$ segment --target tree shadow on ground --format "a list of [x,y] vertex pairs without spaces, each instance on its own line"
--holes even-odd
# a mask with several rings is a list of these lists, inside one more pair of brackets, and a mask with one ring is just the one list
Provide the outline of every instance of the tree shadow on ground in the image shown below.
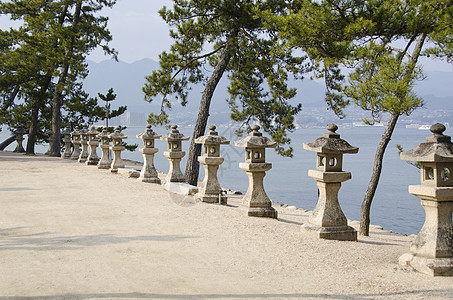
[[317,294],[311,293],[303,293],[259,294],[168,294],[146,293],[106,293],[98,294],[94,293],[90,294],[67,294],[48,296],[0,296],[0,300],[27,300],[31,299],[38,300],[57,300],[70,299],[74,300],[83,299],[255,299],[304,299],[354,299],[359,300],[382,299],[388,299],[392,297],[399,297],[403,296],[409,299],[418,296],[426,297],[434,299],[453,297],[453,289],[431,289],[429,290],[418,290],[394,292],[372,293],[367,294],[361,293],[339,294],[331,294],[321,293]]
[[13,228],[9,229],[4,229],[0,231],[0,251],[15,250],[42,251],[67,250],[77,250],[94,246],[121,244],[138,241],[151,242],[149,241],[160,242],[173,242],[196,237],[192,236],[171,235],[155,236],[119,236],[112,234],[103,234],[79,236],[54,236],[55,234],[48,232],[29,234],[22,234],[17,232],[18,228]]

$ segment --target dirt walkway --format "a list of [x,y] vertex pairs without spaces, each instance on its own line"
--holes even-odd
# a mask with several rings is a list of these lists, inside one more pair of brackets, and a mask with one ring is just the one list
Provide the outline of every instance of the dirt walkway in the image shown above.
[[245,217],[238,212],[239,199],[229,199],[229,207],[197,203],[190,198],[168,193],[158,185],[147,184],[73,161],[41,156],[32,157],[0,151],[0,299],[257,299],[440,299],[453,298],[453,278],[433,278],[398,266],[398,257],[409,250],[410,238],[373,228],[370,238],[359,237],[359,242],[343,242],[319,240],[302,235],[298,227],[307,220],[308,214],[302,210],[279,209],[279,220]]

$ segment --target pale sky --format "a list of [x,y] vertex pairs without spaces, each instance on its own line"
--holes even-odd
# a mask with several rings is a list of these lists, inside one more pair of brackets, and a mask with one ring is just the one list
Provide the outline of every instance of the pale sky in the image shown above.
[[[169,36],[169,28],[160,16],[158,12],[163,6],[172,7],[173,5],[171,0],[119,0],[115,6],[111,9],[105,9],[102,14],[109,17],[108,27],[113,36],[113,40],[109,45],[114,48],[119,52],[119,60],[129,63],[145,58],[151,58],[157,61],[160,53],[165,50],[168,50],[172,40]],[[102,51],[95,51],[88,58],[98,62],[109,58],[104,56]]]

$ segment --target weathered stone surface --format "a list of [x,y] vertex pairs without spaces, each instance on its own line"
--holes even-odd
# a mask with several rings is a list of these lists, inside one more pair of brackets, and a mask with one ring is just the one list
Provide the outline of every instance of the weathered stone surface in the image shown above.
[[172,125],[172,130],[166,136],[159,138],[162,140],[168,142],[168,151],[163,153],[168,160],[170,165],[168,173],[166,177],[166,182],[184,182],[185,180],[183,173],[181,172],[180,163],[181,159],[185,156],[185,152],[182,151],[182,141],[189,140],[189,137],[186,137],[177,130],[178,125]]
[[24,137],[23,137],[27,132],[22,125],[13,133],[15,134],[16,142],[17,144],[15,149],[13,152],[19,153],[23,153],[25,152],[25,148],[24,150],[23,145]]
[[100,138],[101,142],[100,147],[102,151],[102,154],[100,159],[97,165],[99,169],[110,169],[111,163],[110,159],[109,158],[110,142],[109,133],[108,133],[106,128],[104,127],[102,131],[98,134],[98,138]]
[[146,130],[142,133],[135,137],[143,139],[143,148],[139,149],[143,156],[144,163],[140,175],[139,180],[143,182],[161,184],[160,178],[158,177],[158,173],[154,165],[154,156],[158,151],[158,149],[154,147],[155,143],[155,139],[157,139],[162,136],[157,134],[151,129],[151,125],[147,125]]
[[409,192],[420,198],[425,211],[425,223],[411,245],[410,252],[400,257],[400,264],[411,267],[420,272],[434,276],[453,276],[453,223],[452,219],[453,211],[453,182],[451,170],[453,170],[453,145],[449,136],[444,136],[445,126],[441,124],[435,124],[430,128],[433,135],[427,138],[425,143],[420,144],[411,150],[401,153],[401,159],[412,161],[416,160],[420,162],[421,168],[421,185],[409,185]]
[[234,142],[237,147],[246,147],[245,158],[245,162],[240,162],[239,167],[245,171],[249,179],[249,184],[248,189],[243,198],[240,210],[245,212],[248,216],[276,218],[278,217],[278,213],[272,206],[272,202],[267,195],[264,189],[263,180],[266,172],[272,168],[272,163],[265,163],[265,148],[271,148],[276,147],[276,143],[263,136],[259,131],[260,127],[258,125],[254,125],[250,134],[239,141]]
[[118,168],[117,173],[124,176],[131,178],[139,178],[140,176],[140,172],[136,170],[127,168]]
[[96,148],[98,147],[99,143],[98,138],[98,134],[99,134],[95,127],[96,126],[91,126],[89,131],[87,132],[88,144],[90,148],[90,153],[86,161],[87,166],[88,165],[98,165],[99,160],[100,160],[96,152]]
[[340,206],[338,198],[338,193],[342,182],[346,181],[352,178],[351,173],[342,171],[343,153],[357,153],[359,149],[350,145],[345,141],[340,139],[340,135],[335,132],[338,128],[334,123],[327,126],[328,131],[324,136],[311,143],[304,144],[304,149],[311,151],[317,152],[317,169],[308,171],[309,176],[317,181],[317,185],[319,193],[318,201],[316,206],[309,218],[309,222],[301,226],[301,231],[315,236],[322,239],[346,241],[357,241],[357,234],[356,230],[348,225],[348,222]]
[[81,133],[78,126],[76,126],[73,132],[71,132],[72,141],[73,147],[73,151],[70,158],[72,160],[78,160],[81,153],[80,147],[81,145]]
[[113,173],[117,173],[118,169],[118,168],[122,168],[126,167],[121,157],[121,153],[125,148],[122,144],[122,140],[127,138],[128,137],[121,132],[119,127],[116,127],[115,131],[111,134],[108,137],[113,140],[112,141],[112,146],[110,146],[110,150],[112,150],[114,154],[112,164],[111,162],[110,171]]
[[85,127],[80,131],[82,150],[78,159],[78,162],[81,163],[85,163],[89,155],[88,148],[88,137],[87,132],[88,134],[88,129],[89,128]]
[[62,132],[63,140],[65,147],[64,152],[63,152],[61,157],[64,159],[69,159],[71,156],[71,144],[72,146],[71,137],[70,138],[71,134],[69,128],[65,128]]
[[198,156],[198,161],[203,165],[205,172],[205,176],[198,193],[194,197],[202,202],[211,203],[227,204],[227,196],[222,193],[222,189],[219,183],[217,175],[218,169],[225,159],[220,156],[220,145],[231,143],[225,137],[219,136],[215,130],[216,126],[210,126],[208,134],[200,137],[195,140],[195,143],[204,145],[203,156]]

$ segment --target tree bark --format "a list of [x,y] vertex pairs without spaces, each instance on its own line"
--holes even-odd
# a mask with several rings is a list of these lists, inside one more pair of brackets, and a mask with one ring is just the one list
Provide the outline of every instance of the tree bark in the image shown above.
[[381,173],[384,154],[387,147],[390,141],[398,119],[400,114],[394,113],[391,117],[387,125],[387,127],[382,137],[376,152],[375,157],[372,175],[361,207],[360,230],[360,235],[369,236],[370,212],[372,201],[374,197],[379,181]]
[[[400,114],[399,112],[393,112],[389,121],[387,127],[376,152],[373,170],[371,178],[362,204],[361,211],[360,230],[359,234],[365,236],[369,236],[370,212],[372,202],[377,188],[381,173],[384,153],[391,138]],[[424,43],[426,39],[426,34],[421,34],[418,39],[417,43],[409,60],[409,65],[410,67],[408,71],[405,75],[409,78],[411,76],[419,57]],[[403,55],[401,55],[402,60]]]
[[16,138],[13,134],[13,136],[11,136],[4,141],[0,144],[0,151],[2,151],[17,139]]
[[38,129],[39,107],[39,101],[38,99],[34,99],[31,116],[31,121],[29,129],[29,136],[27,141],[26,154],[27,155],[35,155],[35,145],[37,138]]
[[196,186],[198,182],[199,170],[199,165],[198,158],[201,154],[201,144],[196,144],[195,139],[204,135],[208,119],[211,100],[218,83],[223,75],[232,56],[232,43],[237,36],[239,31],[235,28],[230,34],[224,49],[213,73],[209,79],[206,85],[201,98],[200,103],[197,121],[194,130],[192,139],[190,145],[185,174],[186,183]]
[[[64,60],[62,66],[58,83],[57,83],[52,101],[52,134],[53,136],[49,154],[49,156],[57,157],[61,156],[61,113],[61,107],[63,90],[66,85],[67,78],[70,66],[70,57],[72,53],[74,45],[74,37],[73,35],[70,46],[66,51]],[[74,14],[72,26],[75,34],[76,25],[79,23],[81,10],[82,2],[83,1],[79,0],[76,7]],[[65,14],[67,9],[66,5],[63,12]]]
[[7,109],[13,104],[16,97],[20,89],[20,88],[19,84],[18,87],[17,85],[9,96],[7,100],[7,101],[4,102],[1,108],[2,111]]

